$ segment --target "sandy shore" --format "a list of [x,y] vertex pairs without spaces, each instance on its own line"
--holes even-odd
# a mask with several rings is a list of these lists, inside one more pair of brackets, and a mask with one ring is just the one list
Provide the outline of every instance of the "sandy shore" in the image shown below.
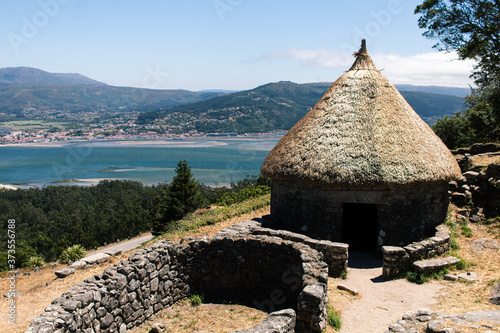
[[14,190],[20,188],[12,185],[8,185],[0,184],[0,189],[9,189]]
[[4,147],[63,147],[66,145],[72,145],[96,147],[115,147],[119,146],[124,147],[176,147],[180,148],[199,147],[211,147],[228,145],[234,142],[243,141],[254,142],[258,140],[266,140],[279,139],[282,137],[272,136],[263,136],[261,137],[227,137],[209,138],[205,137],[195,138],[188,138],[179,140],[171,139],[147,140],[106,140],[84,141],[65,141],[37,143],[8,144],[0,145],[0,149]]
[[[39,188],[46,186],[90,186],[97,185],[100,181],[111,178],[90,178],[88,179],[77,179],[73,181],[61,182],[55,182],[47,184],[35,183],[30,183],[23,185],[0,184],[0,189],[10,189],[14,190],[16,189]],[[118,179],[114,178],[111,180],[122,180]]]

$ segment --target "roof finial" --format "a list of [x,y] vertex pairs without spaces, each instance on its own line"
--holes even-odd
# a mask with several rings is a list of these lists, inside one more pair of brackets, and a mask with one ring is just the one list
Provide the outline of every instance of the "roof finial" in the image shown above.
[[366,43],[366,39],[362,39],[361,44],[361,49],[360,47],[359,53],[367,53]]
[[358,51],[353,53],[353,56],[357,58],[358,57],[362,55],[368,55],[367,49],[366,46],[366,39],[362,39],[361,43],[361,47]]
[[376,70],[375,66],[372,61],[367,51],[366,44],[366,40],[362,39],[361,43],[361,47],[358,51],[353,54],[356,58],[356,59],[350,70]]

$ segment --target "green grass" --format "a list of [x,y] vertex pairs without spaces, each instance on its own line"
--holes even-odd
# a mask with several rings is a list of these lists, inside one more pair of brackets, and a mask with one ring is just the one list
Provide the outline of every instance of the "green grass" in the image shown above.
[[457,251],[457,250],[461,249],[461,248],[460,244],[455,240],[457,239],[451,238],[451,241],[450,246],[453,251]]
[[191,305],[191,306],[195,307],[200,305],[203,303],[204,299],[203,295],[194,294],[190,296],[189,295],[188,299]]
[[409,272],[406,272],[406,279],[410,282],[418,284],[422,284],[429,281],[430,280],[428,276],[420,272],[411,271],[407,271]]
[[335,310],[332,305],[329,305],[328,310],[327,321],[328,325],[335,329],[335,330],[339,330],[340,329],[342,324],[340,314],[336,311]]
[[262,196],[239,203],[211,210],[201,215],[195,215],[191,214],[183,219],[173,223],[165,233],[155,238],[154,241],[163,239],[167,239],[171,236],[176,235],[183,236],[183,235],[197,230],[201,227],[218,223],[228,219],[240,216],[265,207],[270,204],[270,193]]
[[466,237],[469,238],[473,236],[473,234],[472,229],[467,225],[469,224],[464,223],[461,227],[462,234]]

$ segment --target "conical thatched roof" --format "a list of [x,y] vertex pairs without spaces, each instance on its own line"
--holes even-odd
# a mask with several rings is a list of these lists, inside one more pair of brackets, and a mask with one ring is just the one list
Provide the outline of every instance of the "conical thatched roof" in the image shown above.
[[262,167],[262,174],[273,179],[282,180],[294,180],[337,188],[391,188],[426,183],[437,183],[459,178],[461,174],[458,164],[448,149],[427,124],[425,124],[392,84],[375,67],[367,52],[364,40],[362,46],[352,67],[334,83],[320,100],[279,142],[266,158]]

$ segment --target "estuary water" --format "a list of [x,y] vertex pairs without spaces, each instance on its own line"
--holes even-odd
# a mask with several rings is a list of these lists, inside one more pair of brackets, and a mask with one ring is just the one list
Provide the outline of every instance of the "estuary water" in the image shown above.
[[237,137],[235,138],[192,138],[180,140],[134,141],[92,141],[65,143],[33,144],[0,146],[0,184],[21,187],[56,185],[93,185],[104,179],[136,180],[146,184],[156,184],[171,181],[179,160],[187,160],[194,176],[199,182],[209,186],[224,186],[243,178],[247,175],[258,175],[264,159],[281,137]]

